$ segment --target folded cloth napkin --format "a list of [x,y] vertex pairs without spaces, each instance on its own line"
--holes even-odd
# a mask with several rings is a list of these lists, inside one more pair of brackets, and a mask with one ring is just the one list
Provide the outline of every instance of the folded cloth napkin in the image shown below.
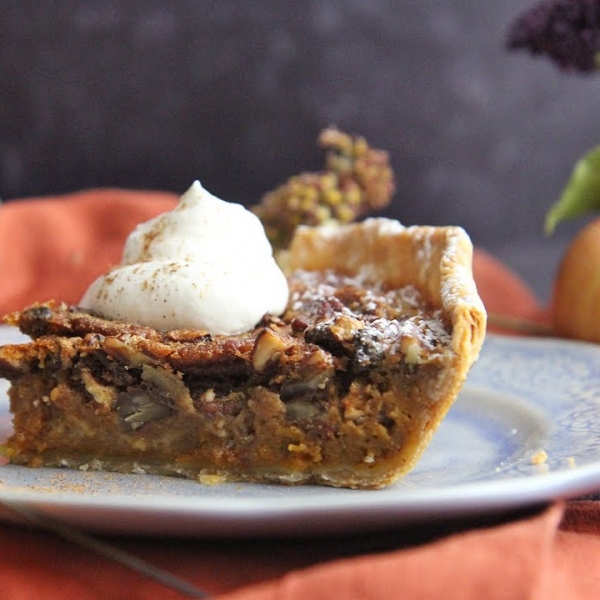
[[[440,523],[424,538],[419,537],[420,527],[375,533],[363,537],[299,540],[225,540],[112,538],[111,543],[198,586],[221,600],[328,600],[339,599],[371,600],[437,598],[457,600],[553,599],[584,600],[596,598],[600,589],[600,506],[595,501],[570,501],[489,522],[478,519],[454,529],[450,523]],[[60,197],[28,199],[0,206],[0,314],[16,310],[36,301],[54,299],[76,304],[90,282],[119,259],[126,234],[137,224],[173,207],[178,199],[171,193],[112,190],[87,191]],[[179,598],[183,596],[122,566],[46,532],[5,524],[0,525],[0,598],[8,600],[56,599],[67,600],[146,600]],[[547,315],[528,286],[491,255],[477,248],[474,258],[474,270],[480,293],[490,314],[542,321]]]
[[[428,542],[406,547],[406,542],[415,532],[401,530],[385,532],[388,550],[377,552],[357,548],[351,553],[346,546],[351,543],[343,537],[327,540],[234,540],[112,539],[113,544],[196,585],[217,600],[467,600],[596,600],[600,587],[600,508],[596,501],[572,501],[565,504],[557,503],[532,516],[517,518],[485,528],[466,529]],[[185,597],[108,560],[48,534],[9,526],[0,526],[0,596],[5,600],[165,600]],[[402,549],[390,549],[394,542]]]
[[176,204],[177,196],[167,193],[102,189],[70,194],[59,197],[39,198],[9,202],[0,206],[0,314],[17,310],[37,301],[53,299],[74,304],[78,302],[89,284],[109,267],[120,261],[124,240],[135,225],[172,208]]

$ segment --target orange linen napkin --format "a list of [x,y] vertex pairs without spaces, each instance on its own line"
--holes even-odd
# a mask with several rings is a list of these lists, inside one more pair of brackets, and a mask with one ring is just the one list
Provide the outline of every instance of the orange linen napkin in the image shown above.
[[2,315],[38,301],[55,300],[76,304],[92,281],[110,267],[120,261],[124,240],[135,225],[170,209],[177,203],[177,196],[171,193],[134,191],[114,189],[100,189],[49,198],[35,198],[10,202],[0,205],[0,311]]
[[[600,590],[600,506],[595,502],[557,503],[529,516],[513,516],[504,522],[490,520],[483,528],[481,518],[455,529],[447,522],[424,538],[419,538],[420,527],[370,533],[358,538],[341,536],[328,539],[298,540],[220,540],[112,538],[114,544],[201,587],[221,600],[390,600],[394,599],[497,600],[595,600]],[[169,194],[106,190],[95,190],[63,197],[23,200],[0,207],[0,312],[12,311],[37,300],[53,298],[76,303],[91,279],[119,260],[124,237],[135,224],[172,207],[177,199]],[[46,533],[0,524],[0,598],[8,600],[101,600],[153,600],[183,597],[112,562]],[[492,256],[477,249],[474,262],[475,277],[488,311],[519,317],[542,319],[544,311],[527,285]],[[378,553],[373,549],[381,535],[386,542]]]
[[[221,600],[434,600],[596,600],[600,591],[600,509],[596,501],[573,501],[566,504],[558,503],[533,516],[486,528],[461,531],[430,542],[404,547],[412,532],[403,530],[385,532],[389,549],[394,540],[401,549],[379,552],[357,551],[349,557],[346,548],[349,542],[342,536],[327,540],[225,540],[111,539],[113,544],[196,585]],[[0,526],[0,597],[4,600],[165,600],[185,597],[121,566],[45,533]]]

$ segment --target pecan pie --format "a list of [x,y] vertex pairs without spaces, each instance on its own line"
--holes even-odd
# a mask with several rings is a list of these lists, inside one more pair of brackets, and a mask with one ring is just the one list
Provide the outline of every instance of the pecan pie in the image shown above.
[[133,324],[105,319],[79,308],[55,303],[38,304],[5,318],[33,339],[30,343],[0,347],[0,375],[11,382],[9,395],[15,430],[4,451],[12,463],[33,466],[58,466],[187,476],[203,482],[233,481],[317,484],[357,488],[379,488],[394,482],[413,467],[454,400],[480,350],[485,330],[485,312],[471,275],[472,242],[461,228],[405,227],[390,219],[374,219],[337,227],[298,228],[287,258],[290,300],[281,317],[266,315],[256,328],[241,335],[210,335],[200,330],[161,331]]

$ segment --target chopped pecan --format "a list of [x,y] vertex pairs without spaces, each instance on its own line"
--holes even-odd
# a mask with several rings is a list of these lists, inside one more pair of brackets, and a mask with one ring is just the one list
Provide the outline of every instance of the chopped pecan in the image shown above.
[[137,389],[119,394],[116,400],[116,407],[121,419],[121,423],[125,429],[136,430],[151,421],[163,418],[171,414],[172,408],[161,400],[148,394],[146,390],[139,388]]
[[270,329],[264,328],[258,335],[251,354],[251,360],[253,368],[259,372],[264,371],[268,364],[277,361],[278,359],[285,350],[287,346],[287,340]]

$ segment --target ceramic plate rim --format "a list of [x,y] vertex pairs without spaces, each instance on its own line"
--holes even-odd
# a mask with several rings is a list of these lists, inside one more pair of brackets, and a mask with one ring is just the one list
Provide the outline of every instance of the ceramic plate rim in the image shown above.
[[[21,489],[0,489],[0,501],[14,506],[26,506],[60,518],[67,518],[65,512],[74,511],[73,521],[92,530],[102,528],[97,521],[99,517],[111,519],[113,515],[133,515],[144,519],[154,514],[162,515],[166,522],[154,529],[146,524],[133,524],[128,533],[167,533],[180,536],[183,521],[191,526],[187,532],[195,536],[212,535],[223,536],[257,534],[269,535],[282,534],[302,535],[302,528],[319,516],[319,532],[347,532],[448,518],[459,518],[467,515],[511,510],[580,496],[600,489],[600,459],[574,468],[505,479],[466,482],[440,487],[423,487],[366,491],[317,488],[310,504],[306,504],[306,496],[294,494],[298,488],[289,487],[289,497],[283,502],[267,501],[263,498],[232,497],[188,496],[114,493],[104,496],[71,491],[49,492]],[[506,346],[539,348],[560,346],[600,355],[600,347],[573,341],[489,335],[486,344],[498,344]],[[123,526],[107,524],[105,530],[119,533]],[[364,523],[350,523],[357,517],[364,516],[368,510],[370,514]],[[225,484],[237,489],[249,484]],[[465,389],[472,386],[468,379]],[[0,518],[12,518],[4,513]],[[0,468],[23,469],[9,466]],[[171,518],[178,521],[170,525]],[[328,491],[319,495],[321,489]]]

